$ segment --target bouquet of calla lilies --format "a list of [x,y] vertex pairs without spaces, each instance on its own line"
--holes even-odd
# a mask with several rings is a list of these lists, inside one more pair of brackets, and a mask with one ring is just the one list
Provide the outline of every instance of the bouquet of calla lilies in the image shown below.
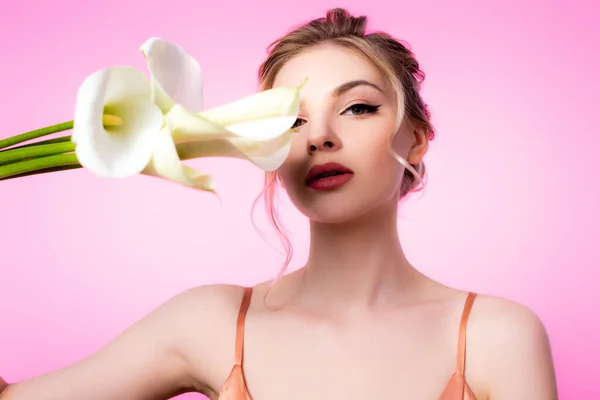
[[[214,183],[211,177],[184,165],[181,161],[202,157],[233,157],[246,159],[263,170],[272,171],[278,168],[287,157],[293,135],[292,127],[296,120],[299,107],[299,93],[302,86],[277,88],[260,92],[222,106],[202,111],[203,99],[202,71],[197,61],[178,46],[162,39],[150,38],[141,48],[149,70],[149,78],[142,72],[132,67],[118,66],[97,71],[85,79],[78,91],[73,121],[62,123],[0,140],[0,180],[83,167],[100,177],[123,178],[141,174],[162,178],[196,189],[214,192]],[[35,139],[71,129],[72,135],[28,143]]]

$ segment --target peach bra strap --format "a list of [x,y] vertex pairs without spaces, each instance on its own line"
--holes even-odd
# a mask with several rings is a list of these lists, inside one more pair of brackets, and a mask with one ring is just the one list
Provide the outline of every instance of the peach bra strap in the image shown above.
[[466,340],[466,331],[468,319],[470,315],[473,304],[477,294],[472,292],[469,292],[466,299],[460,323],[458,343],[457,354],[456,367],[458,372],[463,376],[465,372]]
[[235,359],[235,364],[240,365],[241,367],[243,360],[244,333],[246,315],[249,307],[252,293],[252,287],[245,287],[242,302],[239,312],[238,316],[236,334]]

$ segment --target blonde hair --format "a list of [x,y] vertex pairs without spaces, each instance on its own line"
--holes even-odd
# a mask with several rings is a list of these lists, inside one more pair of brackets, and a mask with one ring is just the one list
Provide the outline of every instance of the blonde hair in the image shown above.
[[[400,189],[400,199],[424,186],[425,164],[412,165],[395,153],[391,146],[394,135],[405,118],[416,128],[425,131],[428,140],[433,140],[435,131],[430,121],[431,115],[420,94],[421,85],[426,77],[409,47],[384,32],[366,32],[367,16],[354,17],[345,9],[337,8],[328,11],[326,17],[315,19],[296,28],[271,44],[268,49],[268,57],[260,66],[258,74],[261,90],[271,89],[279,71],[290,60],[305,51],[319,45],[334,44],[356,52],[371,62],[388,78],[396,94],[398,110],[396,128],[390,138],[388,149],[394,158],[406,167]],[[284,266],[273,283],[281,277],[292,259],[293,249],[287,233],[280,220],[277,209],[277,172],[266,172],[264,187],[253,206],[253,211],[260,197],[264,197],[266,212],[281,240],[286,252]]]

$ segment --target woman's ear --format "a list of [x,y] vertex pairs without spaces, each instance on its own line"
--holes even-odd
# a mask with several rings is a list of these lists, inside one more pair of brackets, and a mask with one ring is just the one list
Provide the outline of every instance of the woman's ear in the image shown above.
[[429,142],[426,131],[425,129],[415,127],[413,130],[414,140],[408,154],[407,161],[413,165],[417,165],[421,163],[423,159],[429,148]]

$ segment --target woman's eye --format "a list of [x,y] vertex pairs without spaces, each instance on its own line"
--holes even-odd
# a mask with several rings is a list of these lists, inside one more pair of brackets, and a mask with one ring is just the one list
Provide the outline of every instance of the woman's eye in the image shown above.
[[344,114],[348,112],[349,112],[353,113],[350,115],[360,116],[358,115],[363,115],[369,113],[373,113],[377,111],[380,107],[381,106],[374,106],[366,104],[356,104],[351,106],[344,111]]
[[[381,105],[374,106],[366,104],[356,104],[347,108],[342,114],[346,114],[350,112],[352,116],[360,116],[366,114],[373,113],[377,112]],[[295,130],[299,129],[307,121],[303,119],[297,118],[296,120],[290,129]]]
[[298,129],[304,121],[304,120],[298,118],[294,123],[291,128],[292,130],[294,129]]

